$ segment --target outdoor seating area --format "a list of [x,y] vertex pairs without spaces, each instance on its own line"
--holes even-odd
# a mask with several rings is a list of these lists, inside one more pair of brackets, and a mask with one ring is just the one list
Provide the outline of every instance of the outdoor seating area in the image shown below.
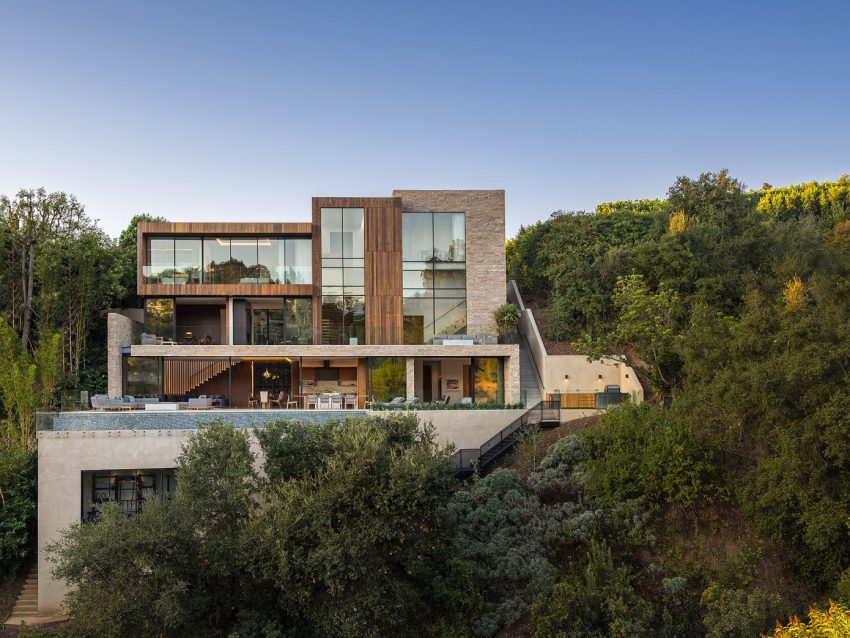
[[131,395],[126,395],[122,397],[111,397],[107,395],[95,395],[91,397],[91,409],[105,411],[139,410],[152,411],[163,411],[179,409],[208,409],[224,407],[224,398],[220,395],[202,395],[182,401],[173,402],[161,401],[159,397],[135,397]]

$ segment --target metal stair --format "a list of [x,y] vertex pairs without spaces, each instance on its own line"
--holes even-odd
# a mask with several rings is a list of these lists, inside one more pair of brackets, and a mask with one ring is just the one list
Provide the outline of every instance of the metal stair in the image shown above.
[[531,428],[545,428],[558,427],[560,423],[560,401],[539,401],[477,449],[462,449],[457,451],[454,456],[455,466],[455,476],[459,478],[467,477],[477,473],[482,476],[488,471],[492,463],[509,451],[518,441],[524,429]]

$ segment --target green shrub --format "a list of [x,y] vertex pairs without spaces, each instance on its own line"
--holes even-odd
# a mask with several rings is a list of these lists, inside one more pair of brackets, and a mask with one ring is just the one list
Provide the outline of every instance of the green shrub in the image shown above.
[[713,583],[702,593],[701,604],[706,610],[703,619],[706,630],[706,638],[749,638],[776,626],[776,620],[786,615],[782,599],[777,593],[756,589],[750,592],[739,588],[724,588],[717,583]]
[[603,544],[592,542],[583,569],[569,574],[558,583],[551,592],[538,598],[532,606],[531,617],[531,633],[535,638],[564,637],[605,638],[612,637],[633,638],[656,636],[651,628],[652,608],[633,588],[628,569],[615,565],[611,550]]
[[690,506],[700,495],[715,495],[721,490],[719,471],[714,465],[708,452],[700,447],[693,437],[688,424],[644,403],[639,406],[625,406],[611,410],[600,418],[599,426],[587,434],[591,451],[586,467],[588,474],[588,493],[604,504],[641,497],[655,503],[672,502]]
[[35,535],[35,528],[37,504],[37,467],[36,456],[11,445],[4,451],[0,451],[0,582],[7,576],[13,576],[22,568],[30,553]]
[[493,313],[493,318],[498,328],[500,334],[507,334],[514,333],[517,329],[521,313],[520,309],[514,303],[506,303],[497,308]]
[[455,543],[460,557],[469,562],[473,581],[483,597],[483,605],[473,625],[475,636],[493,636],[502,628],[518,620],[526,613],[532,601],[549,590],[557,580],[557,570],[548,559],[547,544],[559,534],[562,521],[559,512],[543,506],[533,494],[529,494],[522,479],[512,470],[498,469],[472,485],[471,490],[458,492],[451,501],[450,510],[458,525]]

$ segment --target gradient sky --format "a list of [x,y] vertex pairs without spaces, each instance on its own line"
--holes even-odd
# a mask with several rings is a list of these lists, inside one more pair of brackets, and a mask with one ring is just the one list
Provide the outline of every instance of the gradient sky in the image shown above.
[[147,1],[57,2],[0,2],[0,194],[38,186],[75,193],[109,233],[116,236],[134,214],[143,212],[178,220],[285,221],[309,219],[311,195],[388,196],[393,188],[504,188],[507,195],[508,236],[559,209],[590,209],[603,200],[662,196],[676,176],[727,167],[750,186],[834,179],[850,168],[850,2],[475,2],[431,0],[418,2],[151,2]]

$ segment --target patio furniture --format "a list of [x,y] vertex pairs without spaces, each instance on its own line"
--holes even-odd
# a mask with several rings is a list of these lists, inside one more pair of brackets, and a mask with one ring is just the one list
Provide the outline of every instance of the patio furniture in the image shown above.
[[286,409],[292,408],[297,409],[298,407],[298,402],[293,395],[288,395],[285,404]]
[[109,397],[108,395],[99,394],[91,396],[91,404],[93,409],[102,410],[110,410],[129,409],[126,405],[121,397]]
[[262,408],[270,408],[269,399],[269,391],[260,391],[260,398],[259,403]]
[[352,394],[346,394],[344,398],[344,405],[345,409],[356,409],[356,396]]
[[369,395],[364,402],[364,409],[370,409],[373,404],[375,403],[374,396],[375,395]]
[[158,403],[149,403],[144,405],[144,410],[146,411],[159,412],[176,411],[179,409],[180,405],[179,403],[167,402],[160,402]]
[[189,398],[187,402],[185,407],[192,409],[208,409],[212,408],[212,404],[213,402],[212,398],[202,394],[199,398]]
[[444,395],[441,402],[446,405],[449,404],[451,396],[447,394],[445,395]]
[[330,410],[331,406],[331,397],[328,395],[320,395],[318,398],[318,409]]
[[407,399],[406,399],[403,404],[405,406],[411,406],[417,403],[419,403],[419,399],[416,397],[412,397]]
[[157,337],[157,335],[149,333],[141,333],[141,345],[159,345],[163,342],[162,338]]
[[318,409],[318,396],[314,394],[309,394],[306,399],[306,405],[307,409]]
[[257,407],[258,403],[258,401],[255,395],[249,395],[248,404],[249,404],[249,408],[253,408]]
[[275,405],[279,408],[283,408],[285,401],[285,393],[281,390],[278,394],[276,399],[271,399],[270,403],[273,407]]
[[462,397],[459,402],[461,404],[471,404],[472,402],[472,398],[470,397]]
[[343,410],[343,399],[342,395],[338,394],[333,394],[330,396],[331,402],[331,408],[334,410]]

